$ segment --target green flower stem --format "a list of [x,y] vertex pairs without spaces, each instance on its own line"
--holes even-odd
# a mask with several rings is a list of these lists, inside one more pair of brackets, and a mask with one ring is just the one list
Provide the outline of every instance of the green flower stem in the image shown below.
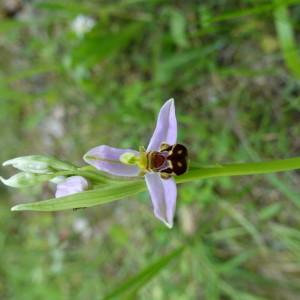
[[286,159],[280,160],[276,160],[265,162],[241,163],[230,164],[220,165],[210,167],[192,168],[185,174],[176,178],[176,182],[180,183],[213,177],[232,176],[239,176],[248,175],[263,174],[280,172],[289,171],[293,170],[300,169],[300,156],[295,158]]
[[83,176],[83,177],[91,179],[99,182],[103,182],[103,183],[108,181],[102,174],[98,174],[98,172],[90,171],[83,171],[79,170],[75,172],[77,174],[75,175]]
[[80,176],[99,182],[104,183],[109,181],[106,177],[99,172],[95,171],[91,171],[78,169],[77,170],[71,171],[63,171],[55,173],[55,176],[73,176],[75,175]]
[[[240,163],[228,164],[211,166],[201,167],[192,167],[186,174],[176,177],[176,182],[179,183],[187,182],[202,179],[214,177],[235,176],[240,176],[272,173],[288,171],[300,169],[300,157],[295,157],[297,158],[292,158],[280,160],[275,160],[264,162]],[[103,183],[114,181],[114,177],[109,177],[93,168],[94,167],[83,167],[74,171],[62,171],[60,175],[77,175],[81,176]],[[124,181],[130,181],[134,180],[134,178],[120,178]]]
[[102,184],[103,183],[107,184],[108,183],[112,183],[119,182],[117,183],[124,182],[130,182],[144,179],[141,177],[119,177],[105,174],[104,172],[99,171],[92,167],[83,167],[81,168],[76,169],[78,170],[62,171],[55,173],[55,176],[73,176],[75,175],[84,177],[91,180]]

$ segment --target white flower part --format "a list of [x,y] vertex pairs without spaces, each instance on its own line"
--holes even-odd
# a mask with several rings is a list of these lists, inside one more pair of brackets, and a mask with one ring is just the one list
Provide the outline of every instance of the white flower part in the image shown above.
[[73,21],[71,24],[71,27],[72,29],[78,37],[83,37],[85,33],[89,32],[95,25],[96,21],[92,18],[84,15],[78,15]]

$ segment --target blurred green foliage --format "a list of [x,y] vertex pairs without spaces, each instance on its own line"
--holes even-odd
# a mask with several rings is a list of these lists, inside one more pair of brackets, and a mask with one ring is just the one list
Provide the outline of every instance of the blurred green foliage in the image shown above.
[[[204,164],[209,164],[292,157],[300,154],[300,113],[299,52],[297,41],[299,35],[300,1],[222,0],[189,1],[137,0],[106,1],[102,0],[26,1],[13,13],[8,7],[9,0],[3,0],[0,7],[0,91],[1,161],[26,154],[47,154],[82,164],[82,155],[93,146],[107,144],[112,146],[136,148],[147,143],[153,129],[157,111],[165,100],[175,97],[179,128],[179,140],[188,146],[192,160]],[[0,186],[0,298],[13,300],[56,299],[101,299],[131,281],[141,288],[132,298],[143,299],[243,299],[299,299],[300,281],[300,201],[299,174],[294,172],[278,175],[213,179],[181,185],[178,200],[177,220],[174,229],[169,230],[153,217],[149,198],[146,193],[131,199],[83,210],[54,213],[12,213],[9,208],[16,203],[51,198],[54,188],[46,186],[20,192]],[[90,17],[96,23],[86,34],[76,34],[71,26],[79,15]],[[161,268],[155,268],[158,259],[164,261],[181,246],[188,244],[188,248]],[[140,286],[142,270],[155,272]],[[1,175],[10,176],[11,170],[1,168]]]

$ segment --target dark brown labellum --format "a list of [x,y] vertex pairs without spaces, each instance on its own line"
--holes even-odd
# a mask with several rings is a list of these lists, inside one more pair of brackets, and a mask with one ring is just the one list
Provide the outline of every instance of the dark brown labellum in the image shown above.
[[187,170],[188,164],[188,153],[187,149],[184,145],[180,144],[171,145],[163,144],[161,146],[160,152],[167,152],[167,156],[166,159],[168,163],[168,167],[160,171],[162,176],[160,177],[164,178],[168,178],[172,175],[180,175],[184,174]]

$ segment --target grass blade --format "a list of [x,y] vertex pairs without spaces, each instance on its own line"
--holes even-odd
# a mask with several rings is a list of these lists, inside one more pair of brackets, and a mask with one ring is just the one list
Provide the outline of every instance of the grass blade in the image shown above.
[[137,274],[121,283],[121,284],[110,293],[105,296],[102,300],[119,299],[124,299],[120,296],[129,297],[129,299],[133,299],[130,296],[134,295],[156,275],[168,265],[174,258],[179,256],[183,251],[185,247],[179,247],[167,255],[161,258],[144,269]]
[[[278,5],[274,11],[274,15],[278,38],[283,54],[285,62],[288,68],[295,77],[299,79],[300,77],[300,56],[299,56],[295,37],[292,25],[291,23],[292,21],[289,15],[288,9],[286,5]],[[275,0],[276,4],[279,0]]]
[[223,202],[220,203],[220,206],[237,222],[251,235],[253,239],[261,250],[262,252],[266,251],[263,240],[262,239],[259,233],[256,229],[255,226],[244,217],[241,212],[238,211],[238,210],[231,206],[227,203],[223,201]]

